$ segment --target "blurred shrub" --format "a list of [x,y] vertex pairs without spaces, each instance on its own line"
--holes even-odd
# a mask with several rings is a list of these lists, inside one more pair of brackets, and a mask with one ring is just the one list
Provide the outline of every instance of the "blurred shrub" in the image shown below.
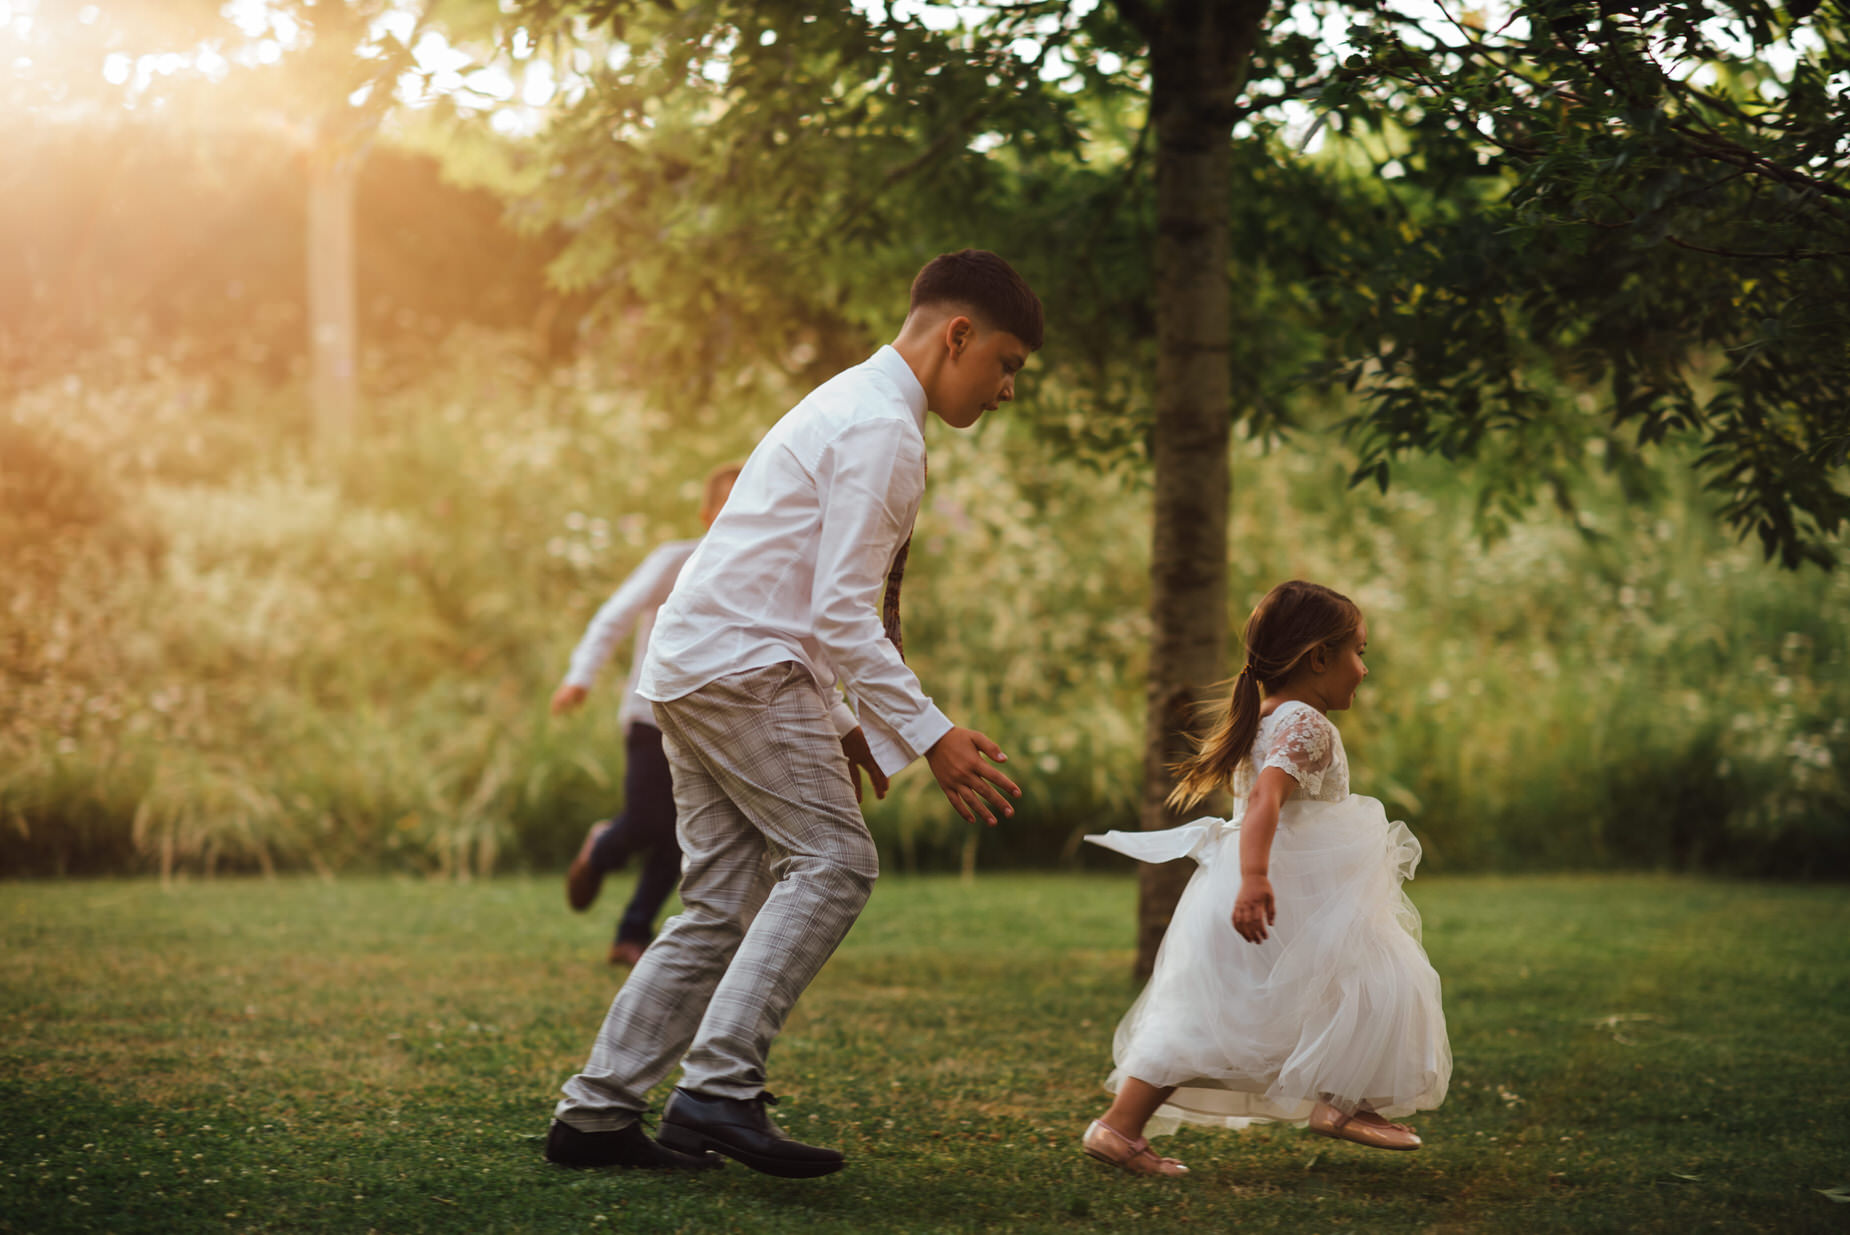
[[[564,722],[547,717],[546,701],[584,624],[610,589],[660,540],[695,534],[699,481],[713,463],[742,456],[797,393],[760,372],[681,407],[647,407],[597,358],[551,368],[506,335],[457,332],[433,354],[425,377],[378,391],[349,450],[316,450],[296,396],[218,373],[209,381],[121,343],[72,374],[15,391],[0,418],[0,868],[9,873],[384,868],[463,878],[507,867],[560,867],[590,821],[617,809],[622,774],[611,665],[601,703]],[[1341,718],[1355,785],[1414,823],[1435,869],[1646,865],[1824,876],[1850,867],[1848,577],[1778,573],[1717,533],[1700,497],[1674,475],[1651,507],[1629,505],[1594,473],[1578,517],[1534,516],[1487,544],[1474,534],[1475,485],[1439,461],[1406,468],[1389,494],[1347,489],[1341,447],[1309,429],[1293,448],[1236,447],[1233,606],[1237,621],[1272,582],[1296,574],[1348,590],[1370,615],[1372,674],[1355,711]],[[1084,832],[1134,825],[1142,726],[1148,503],[1135,478],[1059,459],[1004,415],[971,434],[932,430],[932,477],[907,588],[908,656],[941,707],[1001,741],[1025,793],[1017,819],[991,831],[964,826],[920,767],[867,811],[889,869],[1110,860],[1078,843]]]

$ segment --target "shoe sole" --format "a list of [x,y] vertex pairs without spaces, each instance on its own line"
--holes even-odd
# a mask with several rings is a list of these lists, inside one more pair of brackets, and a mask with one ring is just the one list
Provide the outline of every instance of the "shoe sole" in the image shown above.
[[846,1165],[845,1159],[808,1161],[768,1157],[737,1148],[699,1131],[663,1122],[658,1129],[656,1140],[664,1146],[687,1154],[716,1153],[731,1158],[754,1171],[782,1178],[817,1178],[839,1171]]
[[544,1160],[553,1166],[565,1169],[586,1171],[591,1170],[637,1170],[661,1173],[699,1172],[709,1170],[717,1170],[723,1168],[723,1161],[714,1155],[708,1154],[697,1164],[573,1160],[547,1155]]
[[1423,1147],[1423,1142],[1417,1141],[1411,1144],[1393,1144],[1346,1134],[1341,1130],[1325,1130],[1311,1126],[1310,1130],[1315,1134],[1329,1138],[1359,1145],[1363,1147],[1395,1152],[1404,1152],[1415,1151]]
[[1181,1178],[1188,1173],[1185,1169],[1178,1174],[1140,1171],[1088,1147],[1082,1146],[1083,1153],[1088,1157],[1114,1170],[1140,1177],[1157,1178]]

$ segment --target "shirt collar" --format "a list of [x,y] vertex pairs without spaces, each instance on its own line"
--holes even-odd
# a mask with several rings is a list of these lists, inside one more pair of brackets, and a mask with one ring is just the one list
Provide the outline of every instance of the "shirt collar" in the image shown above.
[[908,363],[891,345],[883,345],[866,363],[892,381],[912,414],[923,436],[928,400],[925,390]]

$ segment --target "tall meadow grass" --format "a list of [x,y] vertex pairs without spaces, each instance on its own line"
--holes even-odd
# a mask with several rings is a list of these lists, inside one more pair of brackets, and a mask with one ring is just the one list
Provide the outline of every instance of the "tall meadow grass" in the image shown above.
[[[401,869],[452,878],[561,864],[588,823],[621,805],[614,688],[577,718],[550,719],[545,703],[585,622],[611,588],[660,540],[695,534],[699,481],[714,463],[741,457],[798,392],[766,378],[705,390],[680,407],[649,407],[595,359],[548,371],[495,335],[458,334],[410,382],[377,391],[351,444],[316,445],[298,393],[189,375],[126,345],[79,372],[11,391],[0,410],[0,863],[5,873]],[[1475,530],[1476,479],[1436,460],[1405,467],[1388,494],[1346,487],[1347,455],[1333,435],[1305,429],[1290,445],[1236,444],[1232,609],[1241,616],[1270,584],[1296,574],[1351,593],[1370,617],[1372,678],[1343,726],[1357,789],[1381,797],[1426,839],[1430,862],[1445,868],[1669,866],[1831,876],[1850,865],[1849,575],[1781,574],[1717,529],[1700,495],[1672,471],[1658,501],[1637,507],[1593,476],[1577,516],[1538,512],[1486,542]],[[1105,473],[1060,457],[1004,414],[972,434],[931,430],[932,476],[906,589],[907,654],[941,707],[1001,741],[1026,792],[1016,822],[979,834],[956,820],[923,770],[910,770],[868,814],[889,867],[1083,862],[1082,833],[1134,823],[1141,744],[1149,501],[1136,467]]]

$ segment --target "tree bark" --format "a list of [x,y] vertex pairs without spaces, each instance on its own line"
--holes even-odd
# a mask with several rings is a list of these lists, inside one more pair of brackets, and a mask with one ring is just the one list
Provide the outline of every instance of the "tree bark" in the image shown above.
[[[1227,529],[1231,483],[1229,449],[1233,416],[1230,369],[1231,285],[1229,232],[1232,124],[1268,0],[1169,0],[1158,11],[1127,5],[1149,15],[1158,220],[1154,260],[1158,346],[1154,425],[1154,509],[1151,577],[1153,632],[1148,678],[1141,828],[1153,831],[1179,822],[1164,801],[1174,782],[1168,767],[1190,752],[1187,735],[1196,728],[1195,702],[1224,675],[1227,616]],[[1140,871],[1137,973],[1147,977],[1192,865],[1180,862],[1145,866]]]

